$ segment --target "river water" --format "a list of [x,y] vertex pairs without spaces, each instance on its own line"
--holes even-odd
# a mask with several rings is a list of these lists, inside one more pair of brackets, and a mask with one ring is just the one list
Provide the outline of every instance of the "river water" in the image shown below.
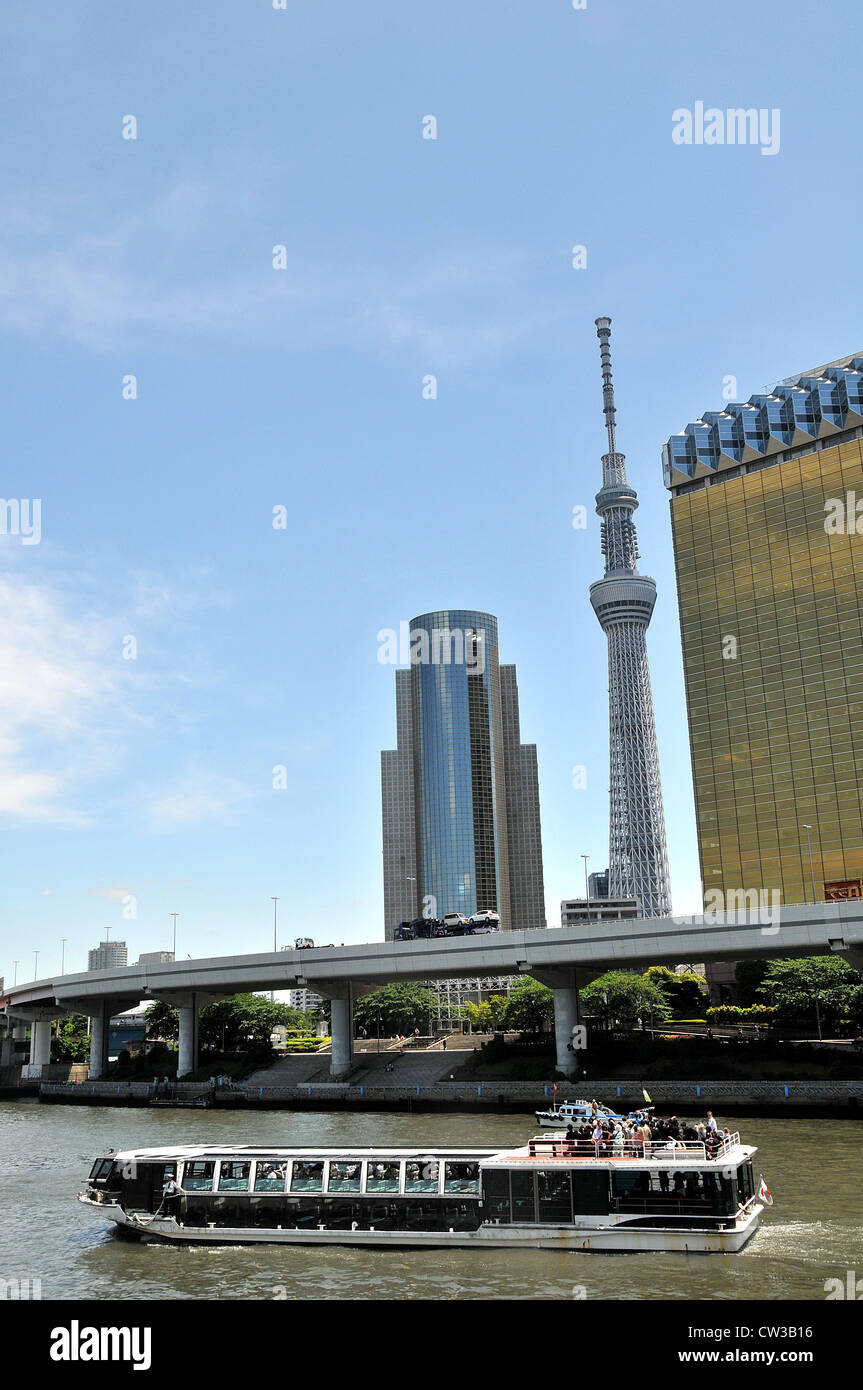
[[40,1279],[42,1299],[378,1299],[485,1299],[824,1300],[824,1280],[863,1274],[863,1126],[854,1120],[757,1118],[726,1122],[759,1148],[754,1173],[762,1172],[776,1199],[755,1239],[737,1256],[445,1250],[403,1251],[268,1247],[177,1248],[129,1241],[115,1235],[112,1225],[74,1200],[96,1156],[105,1149],[189,1143],[319,1144],[323,1147],[394,1144],[432,1149],[437,1145],[522,1143],[537,1129],[532,1115],[287,1112],[255,1113],[64,1107],[29,1101],[0,1102],[0,1279]]

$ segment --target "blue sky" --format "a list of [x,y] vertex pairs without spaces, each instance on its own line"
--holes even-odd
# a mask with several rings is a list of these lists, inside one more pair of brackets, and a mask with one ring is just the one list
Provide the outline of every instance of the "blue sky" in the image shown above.
[[[649,635],[675,907],[697,905],[699,885],[668,506],[659,463],[664,438],[721,401],[724,377],[735,376],[741,399],[787,375],[861,348],[858,7],[842,0],[793,19],[780,3],[702,5],[566,0],[377,0],[370,6],[339,0],[195,0],[139,6],[8,2],[4,8],[0,248],[5,498],[42,498],[42,543],[0,536],[0,816],[3,844],[0,974],[56,970],[65,935],[67,967],[81,968],[106,926],[136,954],[170,946],[170,912],[179,912],[179,955],[266,948],[272,939],[271,895],[280,895],[280,934],[336,941],[379,939],[382,931],[379,752],[395,743],[393,669],[377,663],[377,631],[432,608],[479,607],[499,616],[502,659],[518,664],[523,738],[538,744],[548,914],[583,882],[581,852],[596,870],[607,864],[606,644],[588,603],[588,584],[601,574],[598,522],[592,512],[604,442],[595,316],[611,314],[620,442],[637,493],[642,569],[656,578],[660,596]],[[674,144],[671,113],[699,102],[781,111],[781,149]],[[572,507],[591,505],[588,530],[571,529]],[[422,377],[438,377],[438,399],[422,399]],[[571,268],[574,244],[587,246],[587,269]],[[587,789],[572,788],[573,765],[587,765]],[[438,120],[438,140],[422,139],[423,116]],[[136,116],[137,140],[121,138],[125,116]],[[273,246],[286,246],[286,270],[272,268]],[[287,768],[287,789],[272,789],[274,766]],[[137,399],[122,399],[126,375],[137,377]],[[276,505],[287,507],[286,529],[271,527]]]

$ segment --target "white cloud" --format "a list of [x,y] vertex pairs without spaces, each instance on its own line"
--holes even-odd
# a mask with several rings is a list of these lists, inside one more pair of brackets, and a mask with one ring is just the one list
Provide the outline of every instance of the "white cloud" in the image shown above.
[[[281,240],[277,229],[261,233],[270,220],[267,211],[244,206],[241,229],[220,185],[179,183],[148,206],[120,216],[99,236],[73,228],[81,204],[40,209],[40,217],[16,206],[6,210],[6,245],[0,248],[0,321],[8,330],[35,337],[69,338],[96,352],[107,352],[149,333],[276,341],[281,347],[306,352],[310,347],[338,345],[361,351],[413,352],[432,369],[493,359],[550,326],[563,312],[559,304],[538,305],[534,286],[527,286],[528,257],[505,246],[428,251],[405,247],[403,263],[347,264],[342,244],[310,253],[289,245],[287,270],[271,268],[272,246]],[[249,241],[252,267],[235,273],[237,236]],[[213,243],[213,226],[221,226],[228,241],[223,249]],[[252,187],[248,197],[258,201],[260,192]]]
[[5,733],[0,748],[0,814],[21,821],[36,821],[78,826],[89,824],[89,814],[68,802],[72,785],[105,764],[108,753],[108,709],[120,716],[123,705],[123,683],[118,672],[112,671],[106,652],[112,635],[110,625],[98,617],[71,617],[63,600],[47,585],[18,575],[0,574],[0,724]]
[[[188,613],[213,598],[212,578],[204,575],[186,585],[179,576],[162,583],[156,576],[136,576],[125,585],[118,583],[112,597],[114,612],[107,611],[104,599],[97,607],[86,585],[69,574],[53,581],[10,571],[0,574],[0,817],[22,824],[36,822],[78,828],[93,824],[107,814],[138,814],[143,799],[129,780],[125,769],[151,728],[187,730],[201,716],[196,701],[203,676],[198,650],[194,649],[195,679],[184,682],[184,672],[176,670],[167,637],[178,612]],[[125,661],[122,656],[123,637],[146,613],[149,662]],[[184,811],[178,801],[173,813],[174,822],[194,818],[191,801]],[[194,661],[185,631],[178,636],[186,662]],[[160,819],[172,816],[166,798]],[[236,795],[222,795],[226,807],[236,801]],[[219,676],[207,671],[207,681]]]
[[205,772],[188,772],[163,795],[154,796],[146,803],[146,815],[153,830],[167,830],[208,821],[230,822],[235,818],[244,804],[254,798],[257,793],[229,778]]

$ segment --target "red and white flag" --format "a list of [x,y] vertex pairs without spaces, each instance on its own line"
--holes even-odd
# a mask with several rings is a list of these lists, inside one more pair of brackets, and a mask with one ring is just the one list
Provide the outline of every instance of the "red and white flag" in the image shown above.
[[768,1206],[772,1206],[774,1202],[773,1196],[762,1175],[760,1176],[760,1185],[758,1195],[760,1200],[763,1200]]

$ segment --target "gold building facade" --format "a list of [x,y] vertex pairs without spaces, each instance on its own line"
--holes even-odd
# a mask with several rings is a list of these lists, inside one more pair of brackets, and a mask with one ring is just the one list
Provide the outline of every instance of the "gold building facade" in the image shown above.
[[863,514],[857,533],[856,499],[863,513],[863,359],[857,357],[797,378],[772,394],[706,417],[665,445],[665,476],[672,493],[671,509],[701,870],[706,906],[754,906],[754,892],[785,904],[860,894],[863,869]]

